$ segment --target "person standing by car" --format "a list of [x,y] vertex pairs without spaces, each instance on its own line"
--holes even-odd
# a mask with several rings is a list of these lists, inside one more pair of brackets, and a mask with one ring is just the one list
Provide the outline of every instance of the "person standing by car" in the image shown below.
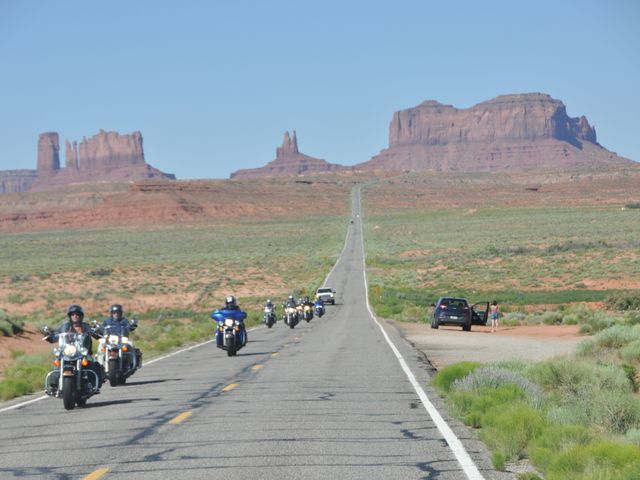
[[498,328],[498,324],[499,308],[497,304],[497,301],[494,300],[491,305],[490,308],[491,328],[491,332],[495,332]]

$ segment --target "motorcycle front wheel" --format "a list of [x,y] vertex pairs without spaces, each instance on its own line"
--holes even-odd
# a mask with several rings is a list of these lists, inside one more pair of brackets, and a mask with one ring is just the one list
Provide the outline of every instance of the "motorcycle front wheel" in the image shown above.
[[110,385],[114,387],[118,385],[118,360],[116,359],[110,359],[109,361],[108,370],[109,368],[108,374]]
[[75,377],[63,377],[63,405],[66,410],[70,410],[74,409],[75,405]]

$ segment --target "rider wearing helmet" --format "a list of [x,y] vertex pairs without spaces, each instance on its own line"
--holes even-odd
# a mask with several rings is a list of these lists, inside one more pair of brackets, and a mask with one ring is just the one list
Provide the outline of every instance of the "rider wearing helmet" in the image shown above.
[[114,304],[109,309],[110,317],[104,319],[102,326],[103,333],[108,334],[112,334],[124,336],[129,336],[129,333],[137,328],[137,324],[134,320],[131,324],[128,319],[123,316],[123,307],[119,304]]
[[225,303],[223,308],[215,310],[211,315],[211,317],[218,322],[224,321],[225,318],[232,318],[239,322],[241,330],[242,346],[246,345],[248,337],[244,324],[244,320],[247,315],[238,305],[234,296],[230,295],[225,298]]
[[[109,309],[110,316],[104,319],[101,328],[101,333],[104,335],[117,335],[127,337],[129,337],[130,333],[138,327],[137,320],[130,322],[123,314],[123,306],[120,304],[113,304]],[[136,360],[138,367],[142,366],[141,361],[142,353],[139,349],[134,347],[136,355]],[[133,346],[133,342],[129,339],[129,343]]]
[[297,304],[293,295],[289,295],[288,299],[287,300],[284,305],[285,307],[296,308]]
[[[84,322],[84,312],[81,306],[77,304],[71,304],[67,310],[67,320],[63,322],[56,330],[50,333],[43,339],[50,343],[58,341],[59,334],[66,333],[70,333],[85,334],[83,341],[83,345],[88,351],[89,356],[92,356],[92,341],[91,337],[98,338],[100,337],[88,324]],[[103,381],[103,371],[100,365],[90,360],[88,368],[94,371],[98,377],[99,381],[98,390]],[[50,380],[51,385],[57,385],[58,380],[57,375],[51,375]]]

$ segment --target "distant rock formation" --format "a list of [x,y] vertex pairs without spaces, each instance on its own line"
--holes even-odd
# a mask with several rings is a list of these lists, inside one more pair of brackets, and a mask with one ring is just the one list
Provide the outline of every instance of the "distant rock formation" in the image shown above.
[[36,180],[37,178],[37,174],[35,170],[28,170],[25,169],[21,170],[16,170],[0,171],[0,194],[9,193],[19,193],[27,191]]
[[121,135],[116,132],[106,132],[100,129],[99,133],[88,139],[84,138],[81,143],[65,141],[66,162],[64,168],[60,167],[59,153],[60,147],[58,133],[48,132],[40,135],[38,143],[37,170],[24,170],[0,172],[0,193],[23,192],[27,190],[41,190],[76,182],[101,181],[122,181],[152,179],[175,179],[175,175],[164,173],[146,163],[144,157],[142,133],[136,131],[129,135]]
[[276,149],[276,159],[259,168],[239,170],[231,174],[230,178],[251,178],[269,176],[294,175],[302,175],[336,171],[347,168],[340,165],[328,163],[324,160],[308,156],[299,152],[296,133],[294,130],[292,138],[286,130],[282,146]]
[[389,129],[389,148],[382,151],[367,162],[355,166],[354,169],[471,171],[516,169],[576,165],[593,165],[604,162],[630,162],[599,146],[596,140],[596,132],[584,116],[577,118],[568,117],[564,103],[540,92],[528,94],[504,95],[467,109],[459,109],[430,100],[424,102],[418,106],[394,113]]

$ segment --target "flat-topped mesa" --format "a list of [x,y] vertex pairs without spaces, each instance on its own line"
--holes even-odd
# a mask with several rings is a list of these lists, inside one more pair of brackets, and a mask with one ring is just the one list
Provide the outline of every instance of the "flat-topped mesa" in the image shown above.
[[515,169],[578,165],[593,165],[603,162],[630,162],[601,147],[597,142],[595,129],[584,116],[574,118],[567,116],[565,104],[541,92],[500,96],[466,109],[460,109],[431,100],[426,101],[415,107],[394,113],[389,128],[389,148],[382,151],[367,162],[355,166],[356,169],[411,170],[454,170],[467,171],[501,169]]
[[434,145],[445,145],[453,143],[492,142],[523,140],[556,139],[571,142],[582,140],[597,144],[595,128],[591,127],[585,117],[571,118],[567,115],[565,106],[561,101],[553,99],[548,95],[539,93],[526,94],[504,95],[466,109],[459,109],[430,100],[424,102],[417,107],[395,112],[389,128],[389,147],[411,144]]
[[301,175],[337,171],[345,168],[339,165],[329,163],[324,160],[308,156],[299,152],[296,133],[294,130],[292,138],[287,130],[284,135],[282,146],[276,148],[276,159],[259,168],[238,170],[230,175],[230,178],[253,178],[269,176],[294,175]]

